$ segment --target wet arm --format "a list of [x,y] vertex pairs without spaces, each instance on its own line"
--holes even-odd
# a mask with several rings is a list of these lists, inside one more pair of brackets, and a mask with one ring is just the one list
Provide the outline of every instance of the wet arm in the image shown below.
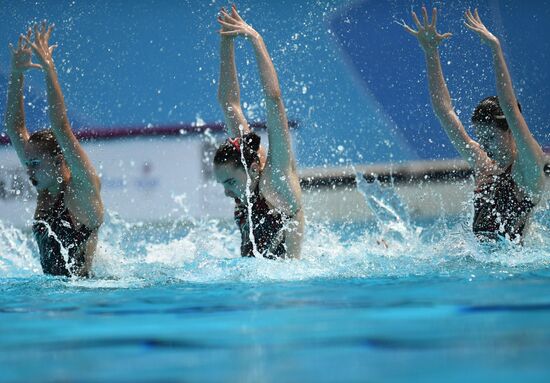
[[469,137],[453,108],[450,95],[443,75],[438,48],[439,44],[444,40],[451,37],[451,33],[438,33],[436,28],[438,12],[436,8],[432,8],[432,17],[430,22],[426,6],[422,6],[422,23],[414,11],[411,11],[412,19],[416,26],[416,30],[404,23],[403,24],[405,31],[414,36],[418,41],[424,52],[426,61],[428,79],[429,91],[433,108],[435,113],[447,134],[453,144],[462,157],[472,166],[477,173],[484,172],[490,163],[487,156],[476,142]]
[[458,117],[454,111],[449,91],[443,75],[438,49],[425,50],[425,56],[427,68],[429,91],[433,108],[436,115],[454,146],[460,154],[470,165],[476,169],[483,168],[488,161],[488,159],[479,146],[467,133]]
[[13,70],[10,75],[8,85],[7,104],[5,120],[6,128],[6,132],[11,142],[15,149],[20,161],[24,164],[26,160],[25,150],[25,146],[29,138],[29,134],[25,126],[24,97],[24,75],[22,72]]
[[230,37],[226,37],[222,36],[220,47],[220,75],[218,93],[218,100],[224,114],[225,121],[228,131],[232,137],[237,137],[241,135],[240,127],[242,129],[242,134],[248,133],[250,129],[242,111],[240,99],[240,92],[235,61],[234,44],[234,39]]
[[90,160],[73,133],[68,118],[63,96],[54,65],[52,64],[44,69],[45,73],[48,104],[49,104],[49,113],[52,130],[57,140],[63,151],[64,157],[71,172],[71,186],[75,189],[86,216],[87,225],[90,227],[97,227],[102,223],[103,208],[100,197],[100,181]]
[[514,138],[518,152],[514,172],[514,178],[533,198],[538,199],[544,186],[544,176],[543,172],[544,160],[544,155],[542,149],[532,135],[524,118],[519,109],[514,91],[512,82],[500,43],[497,39],[491,43],[496,80],[497,93],[500,105],[503,111]]
[[267,122],[269,145],[266,168],[270,182],[273,187],[273,194],[277,194],[281,201],[292,213],[298,210],[300,205],[300,189],[295,167],[295,160],[291,144],[291,140],[286,113],[276,72],[262,37],[258,34],[250,38],[253,46],[259,71],[259,75],[265,98],[267,113]]

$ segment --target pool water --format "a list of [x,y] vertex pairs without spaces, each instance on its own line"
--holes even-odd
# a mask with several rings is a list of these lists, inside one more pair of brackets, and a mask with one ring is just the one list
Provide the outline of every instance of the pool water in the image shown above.
[[153,226],[124,222],[113,213],[108,214],[94,268],[96,277],[88,280],[50,277],[42,275],[31,233],[0,224],[0,380],[9,382],[100,381],[301,382],[382,382],[414,381],[477,382],[549,382],[550,372],[550,218],[546,208],[536,214],[531,235],[523,247],[506,244],[496,247],[481,247],[470,233],[465,216],[419,223],[380,217],[373,223],[308,223],[302,260],[243,259],[238,256],[239,238],[231,222],[185,219],[166,225]]

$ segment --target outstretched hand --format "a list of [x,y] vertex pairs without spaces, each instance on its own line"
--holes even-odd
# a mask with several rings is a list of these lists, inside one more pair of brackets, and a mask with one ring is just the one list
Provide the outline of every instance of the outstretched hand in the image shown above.
[[[15,47],[11,44],[8,45],[12,53],[12,70],[15,72],[21,73],[29,69],[36,68],[40,69],[42,67],[38,64],[32,63],[32,48],[28,42],[23,42],[24,38],[25,38],[23,34],[21,34],[18,41],[17,47]],[[30,39],[32,32],[29,27],[26,37]]]
[[218,21],[222,28],[219,32],[221,36],[228,37],[233,37],[242,36],[246,38],[252,38],[259,37],[258,32],[245,22],[238,13],[235,5],[232,5],[231,14],[227,13],[227,11],[223,8],[222,8],[218,17]]
[[469,8],[465,13],[465,18],[466,20],[464,24],[469,29],[477,33],[481,39],[483,43],[490,45],[498,44],[498,39],[490,32],[488,30],[483,23],[480,18],[477,9],[475,9],[473,15]]
[[30,34],[26,34],[28,35],[23,37],[30,46],[35,54],[40,66],[44,70],[53,66],[52,54],[57,45],[50,46],[48,41],[54,28],[54,24],[48,25],[44,20],[41,25],[37,24],[34,25],[34,43],[30,38]]
[[422,7],[423,18],[423,22],[422,24],[413,10],[411,14],[414,22],[416,24],[417,30],[415,30],[403,22],[403,26],[407,32],[416,37],[424,51],[428,52],[436,49],[443,40],[452,36],[452,34],[450,33],[439,34],[436,29],[437,13],[437,9],[433,7],[432,14],[432,20],[430,24],[426,7]]

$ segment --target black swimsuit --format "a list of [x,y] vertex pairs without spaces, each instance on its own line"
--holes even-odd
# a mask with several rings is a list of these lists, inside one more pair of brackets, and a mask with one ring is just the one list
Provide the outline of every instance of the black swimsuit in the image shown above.
[[[84,267],[86,246],[88,240],[93,231],[83,225],[76,227],[74,218],[64,203],[64,189],[59,194],[54,206],[44,219],[35,219],[33,226],[33,233],[38,244],[42,269],[45,274],[69,276],[76,273]],[[65,252],[68,257],[69,265],[66,264],[63,254]],[[71,273],[68,268],[70,266]]]
[[[251,196],[252,211],[253,233],[257,251],[264,257],[269,258],[284,258],[287,252],[286,245],[286,234],[293,222],[292,218],[274,209],[269,208],[266,200],[259,192],[258,187]],[[249,222],[248,217],[248,208],[246,204],[236,200],[234,217],[241,234],[241,255],[244,257],[254,257],[253,244],[250,238]]]
[[474,209],[473,232],[480,240],[496,240],[503,237],[506,237],[511,240],[520,240],[524,230],[527,219],[535,205],[527,198],[520,200],[516,194],[517,186],[511,175],[511,165],[503,173],[493,176],[491,181],[484,184],[475,191],[474,198]]

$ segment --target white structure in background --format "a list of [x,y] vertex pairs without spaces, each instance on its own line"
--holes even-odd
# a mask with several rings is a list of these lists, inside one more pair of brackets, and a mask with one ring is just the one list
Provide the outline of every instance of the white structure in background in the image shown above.
[[[223,188],[214,181],[212,173],[212,158],[216,142],[210,134],[190,134],[178,136],[163,137],[159,136],[89,141],[83,144],[101,177],[103,199],[107,210],[118,212],[122,219],[132,222],[148,222],[171,221],[182,216],[233,219],[233,204],[223,193]],[[376,165],[351,168],[327,168],[305,169],[300,171],[304,192],[304,205],[308,219],[328,219],[333,221],[370,219],[371,213],[363,197],[355,188],[355,171],[368,175],[375,174],[387,183],[390,178],[395,180],[395,188],[409,210],[411,216],[428,218],[446,214],[452,215],[467,212],[473,188],[467,169],[461,161],[435,161],[395,165]],[[35,206],[35,191],[11,146],[0,146],[0,221],[20,227],[31,224]],[[265,135],[261,141],[267,142]]]
[[[101,140],[82,143],[96,167],[102,181],[102,196],[107,209],[118,212],[123,219],[131,221],[155,221],[171,219],[176,214],[180,215],[186,212],[193,217],[208,215],[219,217],[229,216],[232,212],[232,207],[223,193],[223,188],[212,182],[210,156],[204,157],[215,147],[198,135],[178,138],[141,137],[113,140]],[[0,146],[0,220],[18,226],[27,225],[32,219],[35,206],[35,191],[11,146]]]

